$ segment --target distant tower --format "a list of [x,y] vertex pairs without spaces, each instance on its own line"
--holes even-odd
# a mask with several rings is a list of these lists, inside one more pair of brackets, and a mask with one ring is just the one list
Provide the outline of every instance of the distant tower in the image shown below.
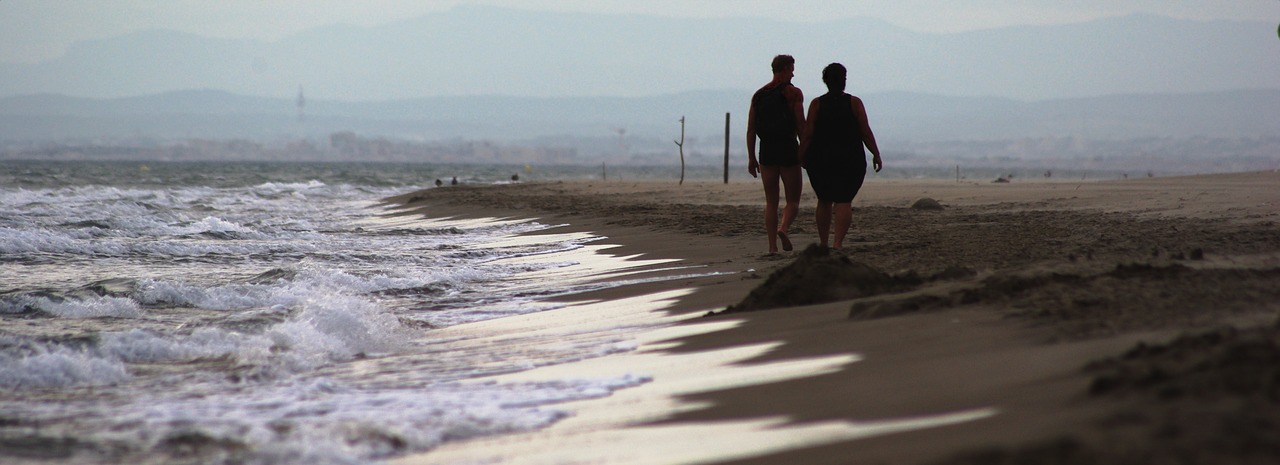
[[299,90],[298,95],[296,100],[296,104],[298,109],[298,121],[303,123],[304,119],[305,98],[303,93],[303,89],[301,85],[299,85]]
[[618,134],[619,138],[619,148],[625,153],[627,150],[627,146],[625,140],[625,135],[627,131],[625,128],[615,128],[614,131]]

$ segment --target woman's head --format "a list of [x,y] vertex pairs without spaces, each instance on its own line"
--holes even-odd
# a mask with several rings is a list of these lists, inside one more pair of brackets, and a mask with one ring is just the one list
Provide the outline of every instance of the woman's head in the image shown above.
[[824,68],[822,74],[822,79],[830,91],[844,91],[846,83],[847,71],[845,67],[838,63],[831,63]]

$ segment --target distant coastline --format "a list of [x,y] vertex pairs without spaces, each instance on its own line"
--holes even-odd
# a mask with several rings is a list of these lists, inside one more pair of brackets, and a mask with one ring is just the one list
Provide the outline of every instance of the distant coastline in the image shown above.
[[[619,175],[618,170],[660,172],[665,165],[674,174],[680,165],[669,150],[621,154],[590,150],[590,140],[577,147],[574,139],[502,143],[485,140],[460,140],[424,142],[367,137],[345,132],[332,134],[329,140],[282,140],[261,142],[243,139],[131,140],[96,140],[0,144],[0,161],[95,162],[228,162],[323,163],[383,163],[456,165],[479,164],[539,167],[577,167],[572,171],[603,179]],[[1089,141],[1071,137],[886,144],[887,169],[882,176],[893,178],[926,178],[991,179],[997,177],[1091,179],[1280,170],[1280,136],[1241,138],[1148,138],[1108,141]],[[723,176],[723,153],[694,149],[687,156],[691,177],[716,178]],[[745,165],[739,153],[732,152],[728,163],[731,177],[746,178]]]
[[[685,147],[690,166],[720,166],[724,164],[726,112],[729,117],[729,155],[731,168],[744,164],[745,91],[709,91],[640,98],[570,98],[540,99],[517,97],[441,98],[372,103],[310,101],[301,115],[291,100],[251,97],[207,90],[105,100],[46,95],[0,98],[0,159],[71,160],[231,160],[553,164],[574,165],[665,165],[677,160],[670,138],[678,132],[677,118],[686,116],[690,136]],[[952,97],[901,92],[863,94],[890,166],[1023,168],[1041,171],[1079,169],[1195,173],[1265,170],[1280,168],[1280,135],[1273,123],[1280,120],[1280,89],[1181,94],[1137,94],[1030,102],[999,98]]]

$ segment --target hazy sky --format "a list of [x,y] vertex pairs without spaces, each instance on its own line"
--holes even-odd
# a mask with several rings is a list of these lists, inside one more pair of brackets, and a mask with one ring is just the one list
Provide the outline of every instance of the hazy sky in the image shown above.
[[0,62],[35,62],[57,58],[72,42],[116,36],[144,29],[168,29],[214,37],[273,40],[314,27],[337,23],[373,26],[442,11],[461,4],[484,4],[534,10],[691,17],[759,16],[785,20],[804,21],[872,16],[917,31],[951,32],[1013,25],[1073,22],[1132,13],[1146,13],[1191,19],[1230,19],[1280,22],[1280,0],[791,0],[784,2],[769,0],[417,0],[0,0]]

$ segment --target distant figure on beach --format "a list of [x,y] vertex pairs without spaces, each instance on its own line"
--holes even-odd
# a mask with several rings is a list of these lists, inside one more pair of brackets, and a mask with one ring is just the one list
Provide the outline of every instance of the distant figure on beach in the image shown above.
[[[793,249],[787,233],[797,213],[802,187],[798,136],[804,127],[803,95],[800,89],[791,84],[794,73],[795,59],[788,55],[777,55],[771,63],[773,78],[753,95],[748,116],[747,129],[748,171],[752,176],[763,175],[766,204],[764,215],[770,253],[777,253],[779,239],[783,250],[789,251]],[[778,217],[780,181],[786,198],[780,223]],[[759,160],[756,153],[756,140],[758,136],[760,140]]]
[[807,120],[802,136],[802,159],[817,198],[816,219],[820,246],[827,247],[834,215],[835,226],[832,247],[839,249],[852,223],[852,201],[862,186],[867,170],[867,164],[864,146],[873,154],[872,164],[877,173],[883,168],[880,152],[869,124],[865,108],[861,99],[844,92],[846,85],[847,69],[839,63],[833,63],[824,68],[822,78],[828,89],[828,93],[813,99],[809,106]]
[[455,175],[452,179],[451,184],[452,185],[456,185],[459,183]]

